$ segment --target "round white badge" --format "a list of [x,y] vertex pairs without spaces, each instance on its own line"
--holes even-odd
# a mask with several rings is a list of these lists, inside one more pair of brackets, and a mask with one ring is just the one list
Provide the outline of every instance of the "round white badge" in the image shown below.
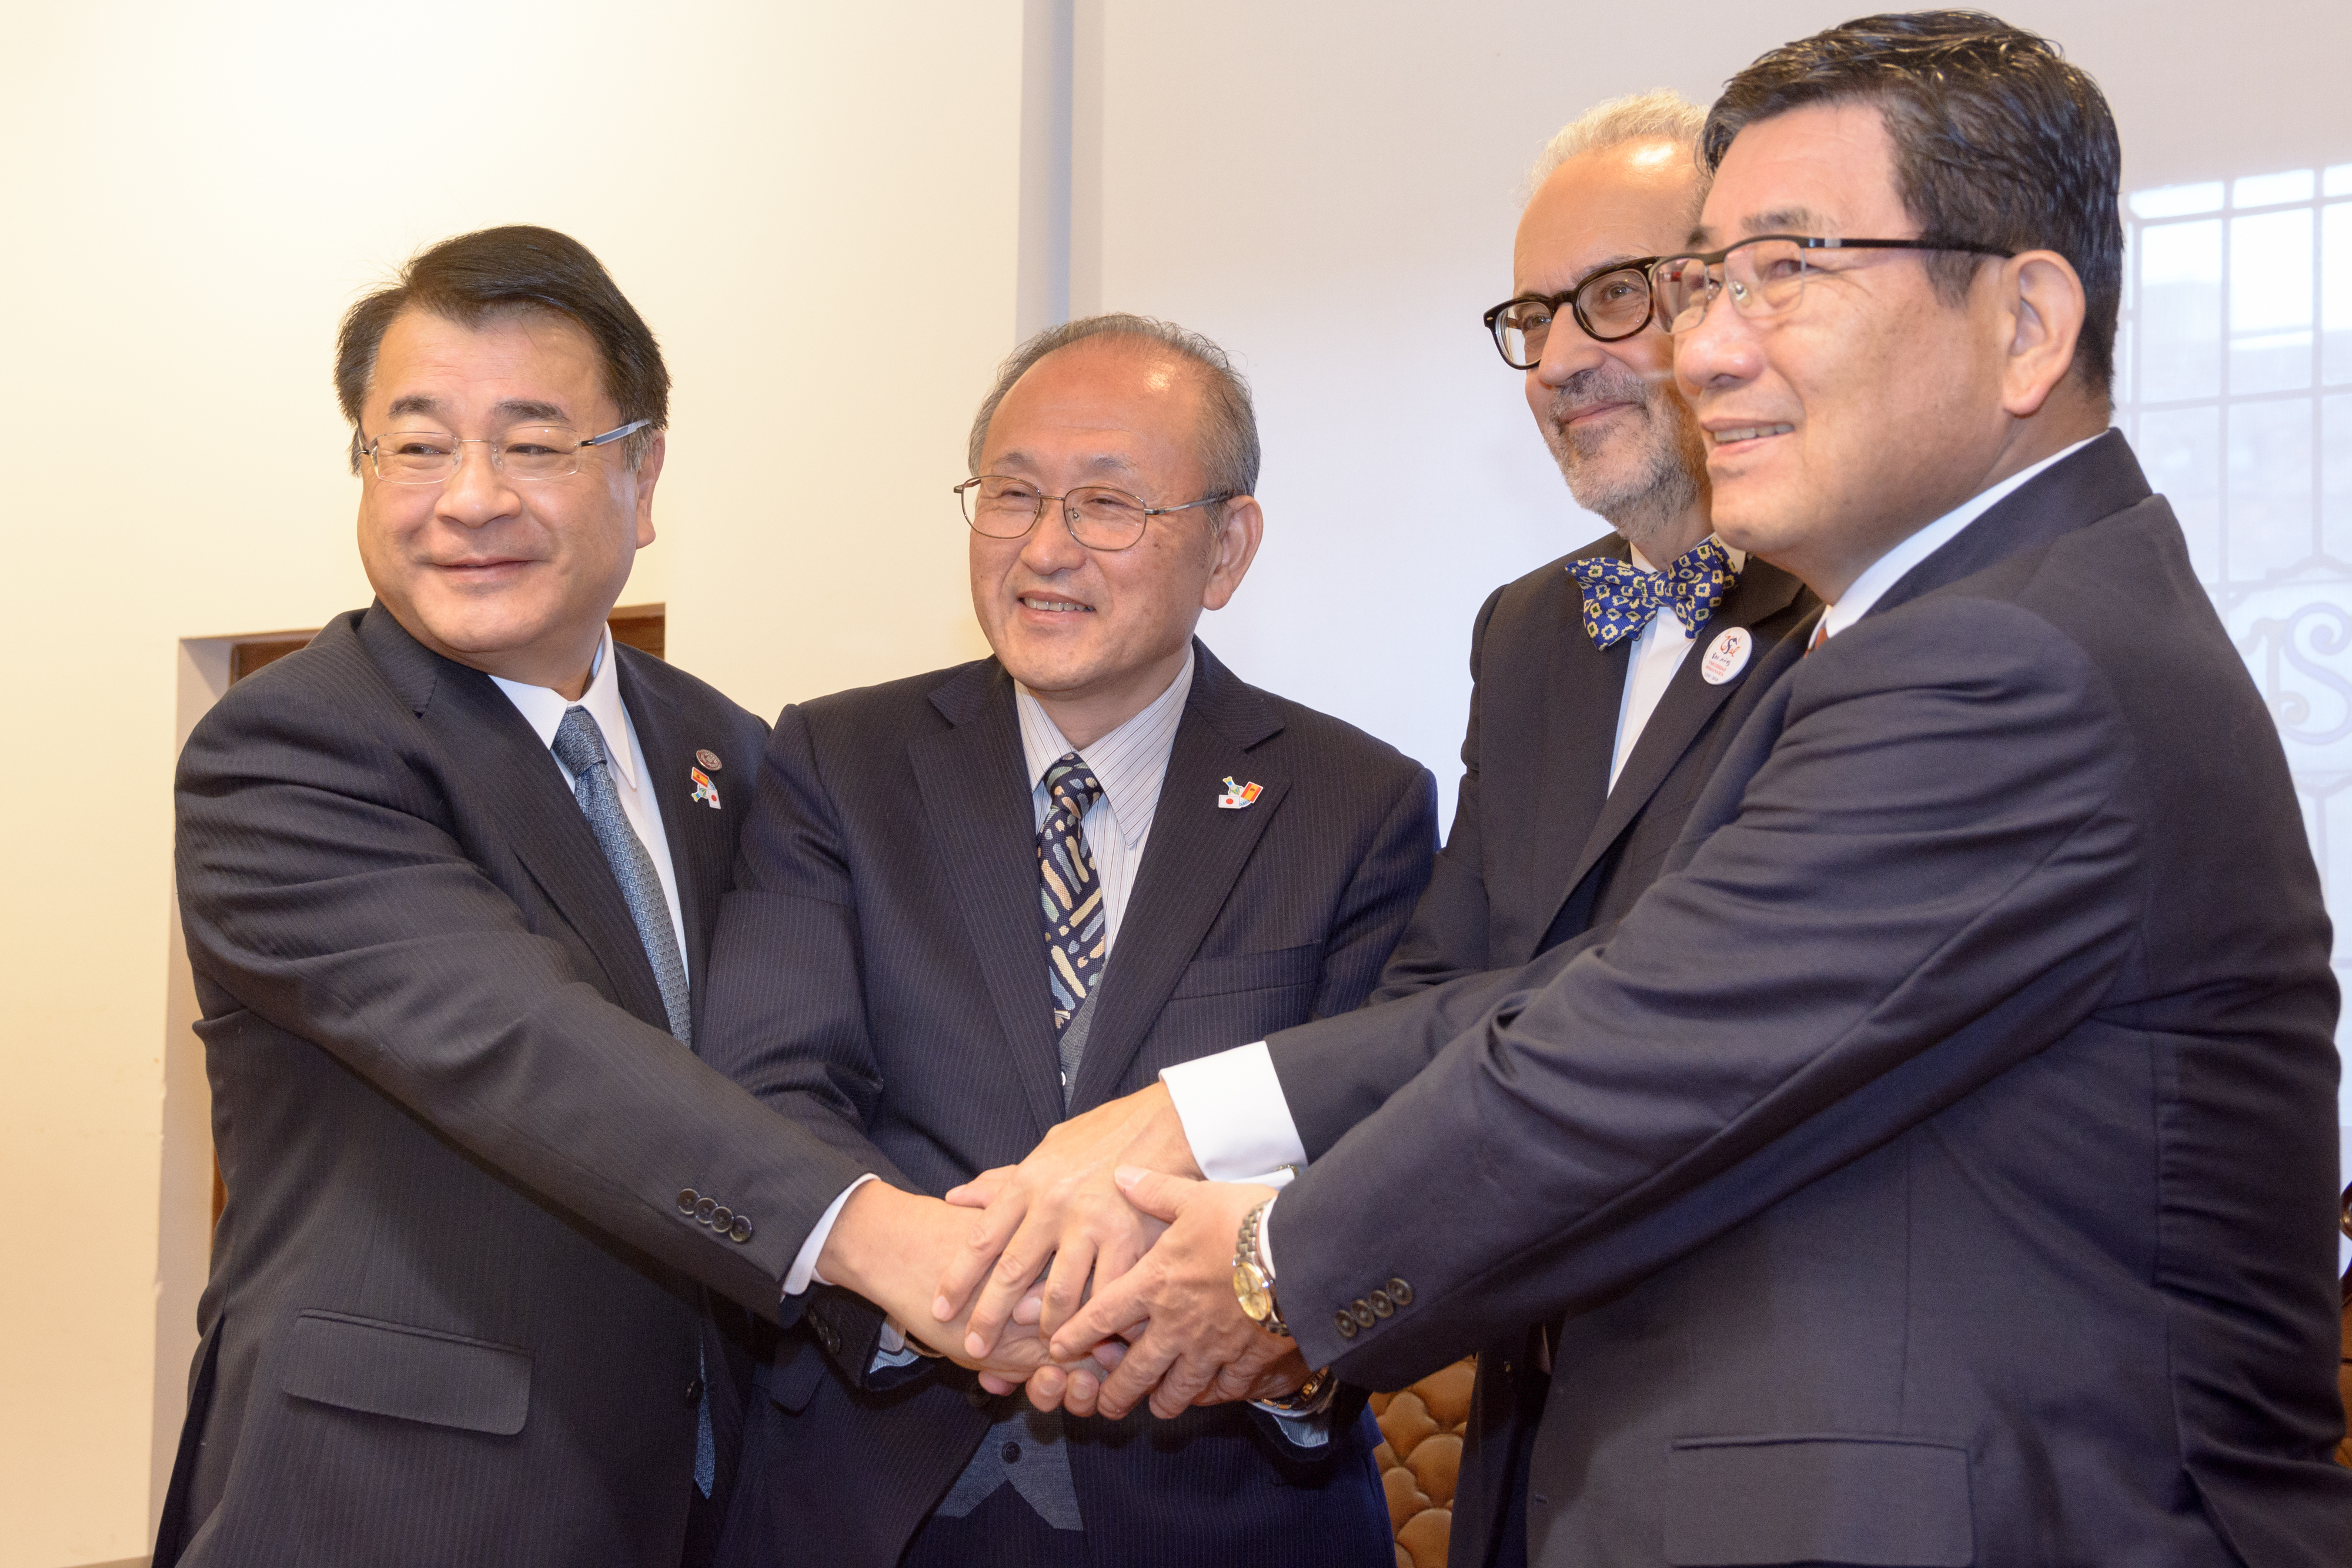
[[1701,675],[1710,685],[1721,685],[1738,675],[1745,667],[1752,652],[1753,639],[1748,628],[1733,627],[1725,631],[1713,640],[1702,656]]

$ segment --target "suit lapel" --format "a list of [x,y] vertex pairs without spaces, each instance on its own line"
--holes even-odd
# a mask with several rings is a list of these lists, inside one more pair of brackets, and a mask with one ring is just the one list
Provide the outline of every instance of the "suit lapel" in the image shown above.
[[[1262,696],[1237,680],[1196,640],[1194,678],[1173,743],[1150,837],[1108,968],[1070,1104],[1082,1111],[1110,1097],[1216,918],[1268,824],[1282,807],[1289,779],[1270,758],[1249,752],[1283,727],[1278,716]],[[1262,785],[1262,792],[1246,810],[1223,810],[1215,805],[1224,776]]]
[[[1717,685],[1703,680],[1699,648],[1695,647],[1683,660],[1646,724],[1559,892],[1563,902],[1653,796],[1717,709],[1766,664],[1769,649],[1756,649],[1746,669]],[[1751,627],[1786,609],[1802,589],[1794,578],[1761,560],[1750,559],[1731,592],[1700,633],[1702,643],[1734,627]]]
[[[1633,640],[1625,638],[1606,651],[1597,648],[1582,624],[1582,591],[1563,567],[1560,571],[1559,625],[1549,643],[1540,735],[1526,737],[1538,750],[1531,798],[1536,808],[1520,841],[1532,846],[1523,873],[1530,879],[1525,908],[1540,905],[1555,911],[1576,883],[1571,872],[1604,807]],[[1612,533],[1576,556],[1630,559],[1630,549],[1622,538]],[[1528,950],[1507,956],[1514,963],[1529,959],[1549,920],[1529,925]],[[1508,736],[1481,735],[1481,745],[1490,751],[1512,744]],[[1482,680],[1507,679],[1504,672],[1481,670]]]
[[[719,769],[703,768],[721,795],[720,811],[696,799],[689,770],[700,767],[696,752],[721,740],[718,734],[695,734],[690,717],[660,696],[635,670],[635,652],[614,643],[622,698],[642,750],[646,777],[639,780],[657,804],[678,890],[688,972],[692,1015],[698,1019],[705,988],[705,966],[719,904],[731,875],[732,841],[722,812],[728,776]],[[749,771],[756,768],[757,758],[720,758],[722,764],[733,759]],[[738,810],[748,804],[748,789],[740,795]]]
[[589,826],[547,747],[487,675],[437,656],[416,643],[379,604],[362,619],[362,641],[412,705],[450,763],[446,779],[454,791],[459,785],[498,821],[517,857],[594,955],[620,1003],[642,1019],[667,1030],[667,1013],[625,900]]
[[1034,818],[1010,677],[992,660],[962,670],[933,694],[933,702],[954,727],[914,741],[908,750],[942,878],[962,915],[999,1020],[1009,1069],[1024,1091],[1041,1134],[1063,1118],[1063,1102],[1043,942],[1035,913],[1038,898]]

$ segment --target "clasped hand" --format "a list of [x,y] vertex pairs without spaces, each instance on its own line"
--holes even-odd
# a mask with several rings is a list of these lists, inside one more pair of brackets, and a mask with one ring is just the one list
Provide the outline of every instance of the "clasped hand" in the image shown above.
[[981,1211],[939,1285],[929,1315],[940,1326],[964,1320],[961,1360],[971,1365],[1001,1356],[1007,1335],[1029,1332],[1045,1348],[1040,1364],[1019,1377],[987,1366],[981,1381],[1000,1394],[1024,1383],[1037,1406],[1120,1417],[1147,1398],[1155,1415],[1171,1418],[1195,1404],[1277,1396],[1298,1388],[1308,1374],[1292,1342],[1264,1332],[1242,1312],[1233,1288],[1233,1255],[1241,1219],[1275,1188],[1202,1181],[1165,1087],[1158,1085],[1059,1124],[1019,1166],[994,1169],[947,1195],[949,1203]]

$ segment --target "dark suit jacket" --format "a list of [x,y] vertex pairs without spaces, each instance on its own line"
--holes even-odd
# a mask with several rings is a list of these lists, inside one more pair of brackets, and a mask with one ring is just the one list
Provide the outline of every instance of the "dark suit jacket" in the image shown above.
[[[311,645],[232,688],[193,733],[178,774],[177,887],[198,994],[227,1205],[216,1231],[189,1414],[157,1562],[190,1563],[677,1563],[692,1483],[704,1285],[772,1317],[800,1239],[857,1166],[849,1154],[762,1106],[668,1036],[657,987],[615,880],[550,752],[488,677],[425,651],[380,606],[337,619]],[[705,952],[764,737],[762,723],[672,666],[618,646],[620,687],[660,792],[698,1002],[707,988]],[[685,1187],[715,1197],[751,1222],[742,1243],[679,1211]],[[722,811],[688,801],[697,747],[721,758]]]
[[[1010,679],[993,659],[787,708],[777,722],[716,945],[708,1053],[770,1103],[819,1103],[871,1140],[870,1167],[915,1191],[940,1193],[988,1167],[1017,1162],[1064,1114],[1037,907],[1035,828]],[[1167,1066],[1361,1002],[1425,883],[1434,838],[1433,779],[1421,766],[1344,724],[1241,683],[1196,642],[1196,673],[1074,1090],[1077,1110],[1144,1087]],[[879,1322],[826,1302],[810,1309],[811,1331],[784,1336],[753,1400],[728,1560],[888,1567],[963,1469],[989,1424],[966,1374],[931,1364],[909,1387],[862,1388]],[[1387,1563],[1386,1514],[1369,1457],[1379,1437],[1368,1416],[1344,1423],[1319,1458],[1301,1458],[1254,1411],[1232,1406],[1191,1412],[1178,1423],[1069,1421],[1071,1466],[1093,1555],[1115,1563]],[[1223,776],[1264,786],[1249,809],[1217,809]]]
[[[1475,619],[1470,659],[1474,685],[1455,818],[1426,891],[1372,998],[1375,1007],[1489,971],[1507,972],[1622,915],[1655,878],[1744,707],[1735,700],[1749,684],[1767,686],[1820,612],[1820,601],[1784,570],[1751,558],[1666,687],[1612,790],[1608,778],[1633,639],[1600,650],[1582,626],[1582,593],[1569,564],[1593,556],[1630,559],[1628,543],[1614,532],[1495,591]],[[1512,1428],[1540,1407],[1545,1390],[1522,1331],[1482,1347],[1470,1428],[1482,1438],[1470,1448],[1453,1496],[1453,1540],[1486,1542],[1508,1488]],[[1360,1116],[1426,1063],[1428,1054],[1383,1014],[1360,1013],[1347,1071],[1361,1092]],[[1722,684],[1704,680],[1701,655],[1708,643],[1733,627],[1748,629],[1754,641],[1747,665]]]
[[[2352,1476],[2334,1467],[2335,1018],[2329,926],[2275,729],[2192,573],[2178,525],[2113,433],[2003,500],[1900,581],[1863,622],[1759,690],[1661,877],[1601,941],[1557,948],[1434,1049],[1432,1065],[1344,1138],[1312,1111],[1299,1118],[1315,1161],[1272,1217],[1284,1305],[1306,1354],[1368,1382],[1394,1382],[1522,1322],[1559,1315],[1558,1372],[1532,1453],[1528,1541],[1535,1563],[2339,1563],[2352,1534]],[[1317,1030],[1271,1042],[1293,1108],[1317,1098]],[[1378,1288],[1392,1312],[1353,1311]]]

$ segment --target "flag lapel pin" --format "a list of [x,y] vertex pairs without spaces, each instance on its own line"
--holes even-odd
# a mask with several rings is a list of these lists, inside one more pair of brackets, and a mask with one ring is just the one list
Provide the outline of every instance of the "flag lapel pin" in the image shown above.
[[695,788],[689,800],[693,802],[707,802],[712,810],[721,810],[720,799],[712,779],[698,766],[689,770]]
[[1249,807],[1262,794],[1262,786],[1255,781],[1237,785],[1230,775],[1223,779],[1223,790],[1217,798],[1216,804],[1220,810],[1240,810]]

